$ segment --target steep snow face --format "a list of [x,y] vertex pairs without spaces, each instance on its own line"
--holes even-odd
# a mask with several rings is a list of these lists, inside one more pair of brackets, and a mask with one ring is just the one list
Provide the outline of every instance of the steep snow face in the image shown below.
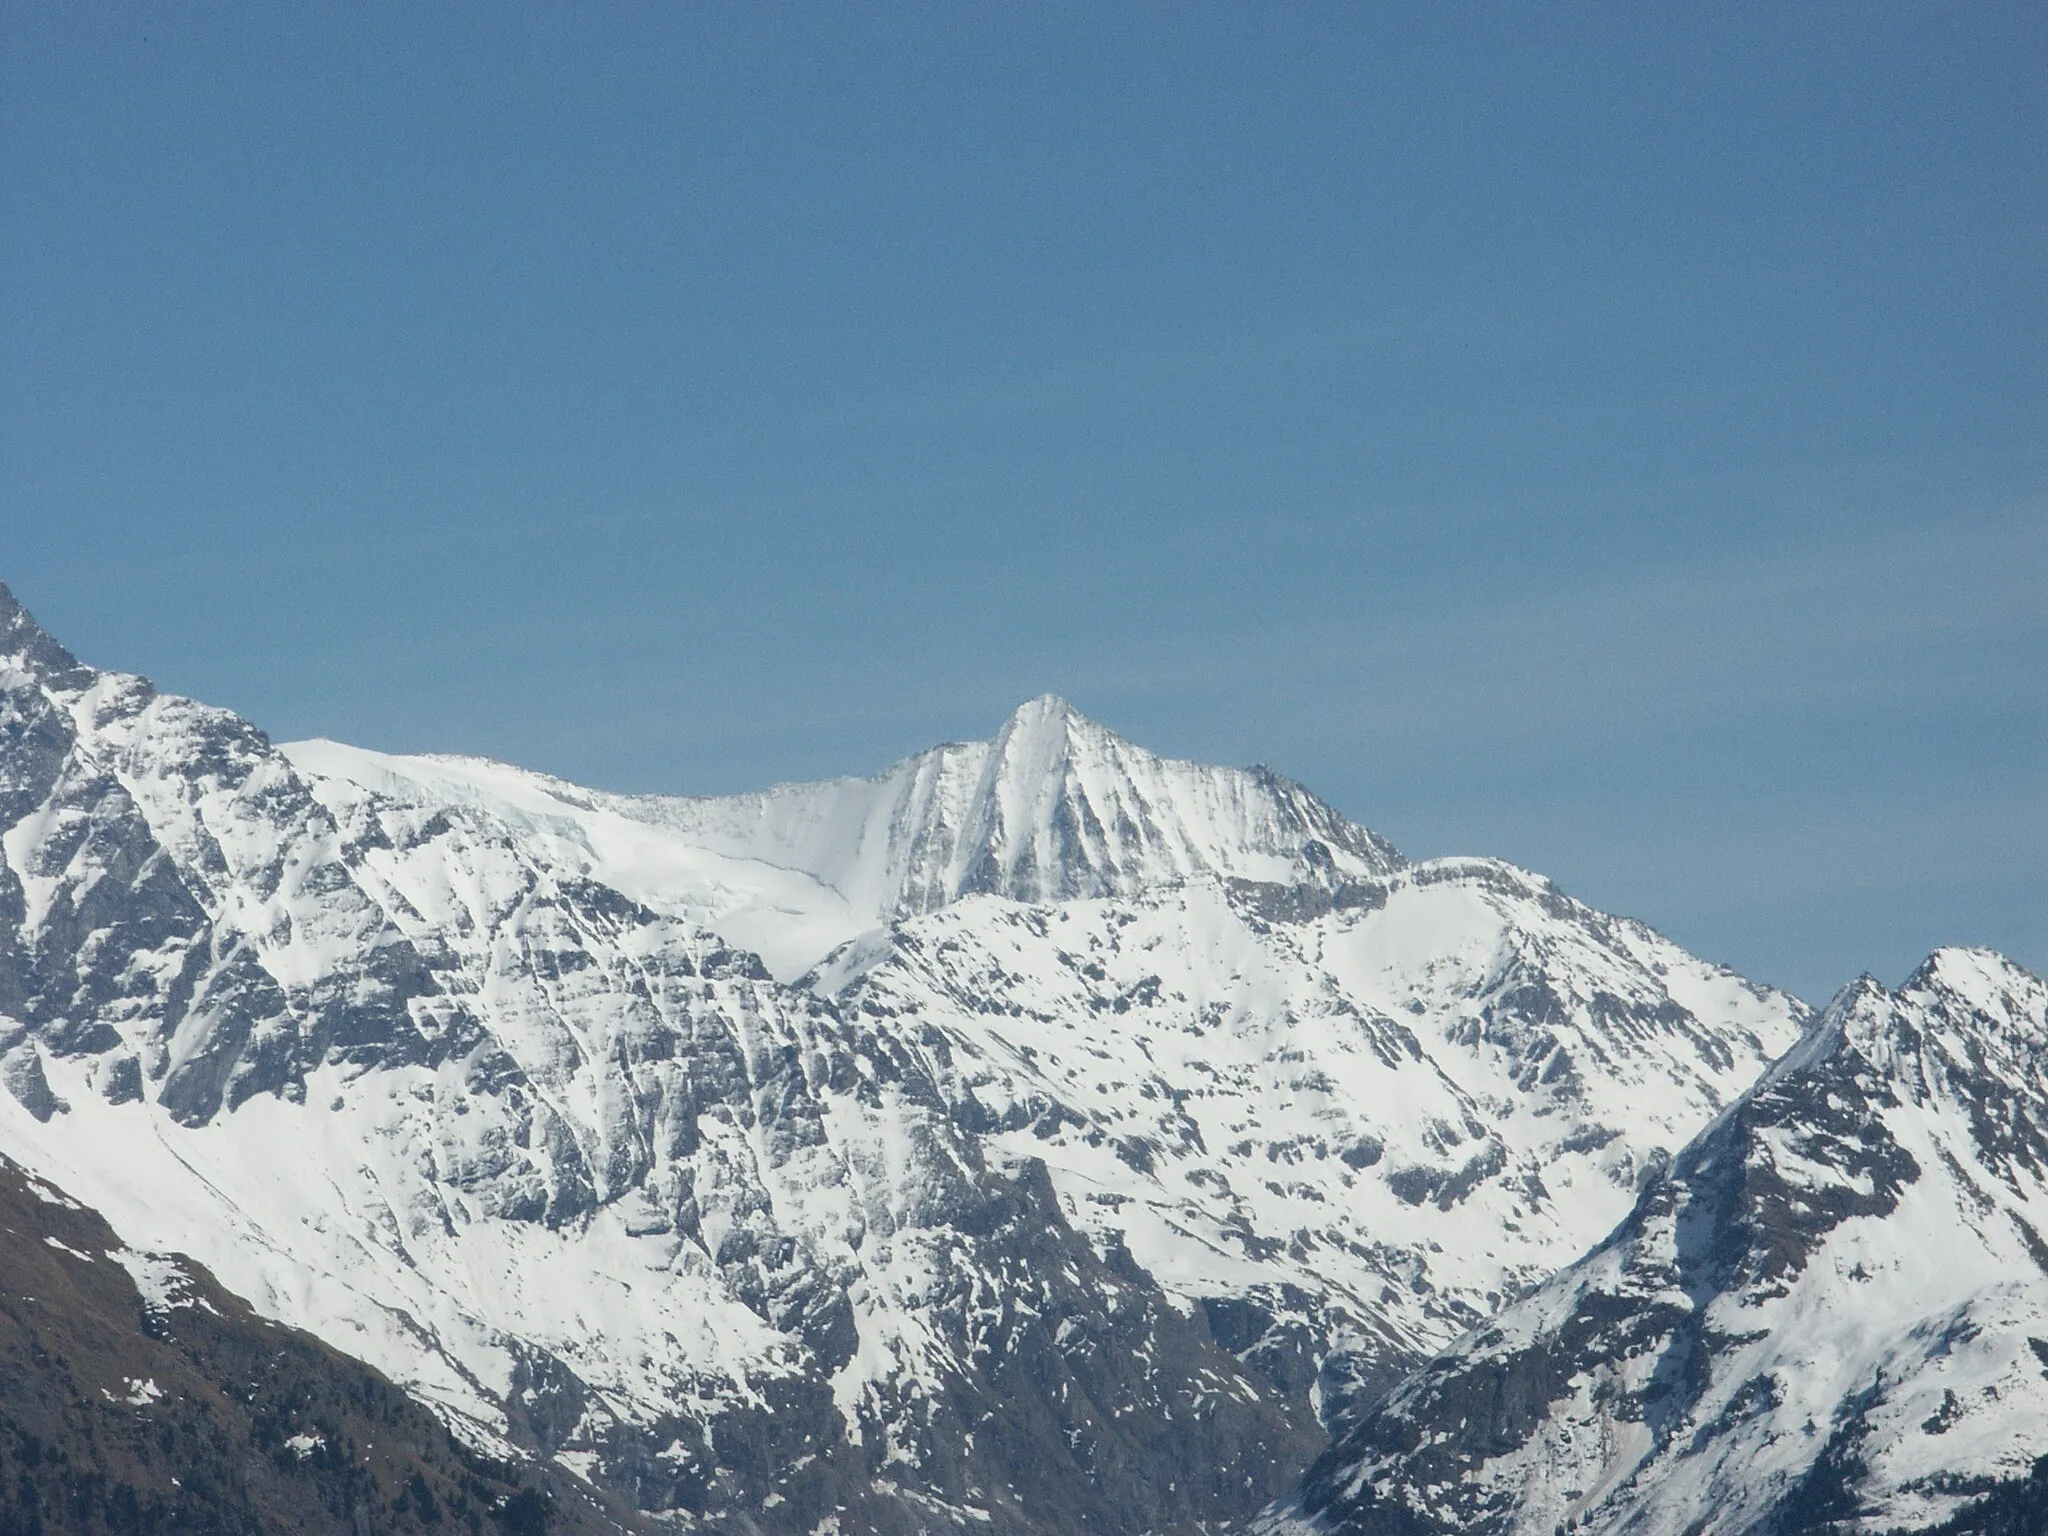
[[1321,1460],[1298,1503],[1271,1525],[1351,1532],[1613,1532],[1918,1529],[1940,1522],[1999,1484],[2016,1484],[2048,1447],[2048,988],[1989,951],[1941,950],[1894,994],[1865,978],[1833,1002],[1820,1028],[1686,1151],[1606,1244],[1409,1380]]
[[1289,893],[1205,878],[1128,899],[1029,905],[977,897],[836,954],[812,981],[844,1009],[913,1042],[963,1122],[986,1127],[984,1148],[1007,1159],[1043,1158],[1071,1216],[1105,1243],[1120,1242],[1176,1296],[1209,1309],[1211,1328],[1282,1381],[1314,1381],[1328,1415],[1388,1371],[1424,1356],[1584,1251],[1627,1213],[1639,1183],[1798,1038],[1807,1016],[1799,1003],[1695,959],[1644,926],[1591,912],[1538,878],[1493,861],[1436,861],[1369,881]]
[[872,778],[779,786],[759,793],[719,798],[635,797],[595,793],[544,776],[474,759],[387,756],[320,741],[292,744],[283,751],[335,801],[356,789],[422,804],[467,804],[547,840],[550,853],[661,910],[707,924],[763,954],[778,975],[796,975],[841,943],[894,917],[936,910],[970,893],[1035,901],[1129,895],[1201,873],[1268,882],[1383,874],[1403,863],[1391,846],[1271,770],[1217,768],[1157,757],[1083,717],[1049,695],[1023,704],[992,741],[935,747]]

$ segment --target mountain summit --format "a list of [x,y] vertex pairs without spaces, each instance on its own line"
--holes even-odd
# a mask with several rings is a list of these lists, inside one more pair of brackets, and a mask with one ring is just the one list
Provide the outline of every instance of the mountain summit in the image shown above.
[[15,598],[5,583],[0,583],[0,666],[10,666],[61,682],[81,683],[92,676],[90,669],[83,668],[72,655],[40,626],[29,612]]
[[1133,895],[1146,888],[1201,873],[1288,884],[1326,870],[1354,876],[1383,875],[1405,862],[1383,839],[1348,821],[1299,785],[1268,770],[1217,768],[1159,757],[1083,716],[1063,700],[1047,694],[1019,706],[991,741],[945,745],[917,755],[870,779],[788,786],[731,799],[664,802],[672,820],[731,850],[789,862],[819,876],[863,909],[898,917],[932,911],[972,893],[1029,901]]
[[1271,770],[1215,767],[1159,757],[1081,715],[1063,700],[1047,694],[1019,706],[991,740],[935,746],[873,776],[793,784],[727,797],[613,796],[477,758],[390,756],[318,740],[282,748],[336,805],[360,791],[419,804],[464,803],[540,832],[577,828],[560,857],[583,860],[593,875],[759,950],[777,975],[795,976],[849,939],[977,894],[1030,902],[1128,897],[1203,876],[1293,888],[1385,876],[1407,862],[1382,837],[1349,821],[1306,789]]

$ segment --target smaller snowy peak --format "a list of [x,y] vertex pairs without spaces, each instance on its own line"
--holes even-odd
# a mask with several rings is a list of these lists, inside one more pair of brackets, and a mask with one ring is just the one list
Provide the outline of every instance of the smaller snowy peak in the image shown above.
[[2020,1498],[2048,1454],[2048,1239],[2048,1046],[2042,982],[1989,950],[1940,950],[1894,993],[1866,977],[1841,993],[1809,1036],[1646,1185],[1631,1214],[1603,1244],[1416,1373],[1346,1431],[1268,1528],[1370,1536],[1546,1536],[1563,1527],[1591,1536],[1676,1530],[1884,1532],[1993,1529],[1972,1501]]
[[2048,985],[1998,952],[1987,948],[1944,947],[1935,951],[1900,988],[1898,993],[1943,1018],[1976,1023],[1989,1022],[2001,1033],[2048,1044]]
[[1867,976],[1845,988],[1827,1008],[1811,1052],[1827,1052],[1845,1045],[1913,1097],[1971,1098],[1993,1089],[2048,1085],[2048,985],[2002,955],[1987,949],[1937,949],[1894,993]]

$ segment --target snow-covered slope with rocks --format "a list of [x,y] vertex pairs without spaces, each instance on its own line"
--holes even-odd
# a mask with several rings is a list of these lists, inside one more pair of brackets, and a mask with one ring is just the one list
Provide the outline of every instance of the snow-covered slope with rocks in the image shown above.
[[1865,977],[1836,998],[1816,1031],[1682,1154],[1605,1244],[1408,1380],[1325,1454],[1296,1505],[1269,1528],[1357,1533],[1752,1532],[2038,1529],[1976,1522],[1972,1509],[2039,1478],[2048,1453],[2048,986],[1990,951],[1939,950],[1894,994]]
[[939,747],[876,777],[706,800],[608,795],[478,760],[390,757],[317,741],[279,749],[240,718],[77,663],[0,593],[0,1151],[94,1205],[135,1249],[188,1251],[259,1309],[376,1364],[485,1444],[545,1455],[641,1507],[774,1529],[1178,1530],[1246,1516],[1282,1492],[1352,1405],[1601,1237],[1658,1167],[1801,1035],[1805,1008],[1493,861],[1414,864],[1278,775],[1163,761],[1047,699],[1026,704],[991,742]]
[[1000,1156],[1044,1158],[1073,1218],[1104,1241],[1120,1241],[1175,1296],[1208,1309],[1211,1327],[1286,1383],[1312,1383],[1326,1415],[1388,1371],[1424,1355],[1574,1258],[1626,1212],[1641,1178],[1748,1085],[1799,1033],[1798,1005],[1697,960],[1642,925],[1593,913],[1529,874],[1494,861],[1436,861],[1366,880],[1282,891],[1202,878],[1127,899],[1030,905],[975,898],[836,954],[811,981],[849,1013],[923,1043],[933,1075]]

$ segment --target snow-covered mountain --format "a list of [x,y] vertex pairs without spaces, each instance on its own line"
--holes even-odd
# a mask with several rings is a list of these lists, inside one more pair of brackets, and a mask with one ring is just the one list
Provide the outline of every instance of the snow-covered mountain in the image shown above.
[[1370,1395],[1602,1238],[1666,1161],[1802,1036],[1807,1010],[1492,860],[1409,862],[1279,775],[1163,761],[1046,698],[1025,705],[991,742],[938,747],[878,776],[713,800],[608,795],[476,759],[390,757],[319,741],[279,748],[237,717],[77,663],[0,593],[0,1150],[102,1212],[132,1248],[189,1252],[254,1307],[374,1363],[487,1447],[542,1455],[641,1507],[780,1529],[1188,1530],[1253,1514]]
[[1834,1000],[1818,1028],[1654,1181],[1609,1240],[1405,1382],[1326,1453],[1290,1510],[1267,1528],[1352,1533],[1753,1532],[2041,1529],[2048,1486],[2048,986],[1989,951],[1939,950],[1894,994],[1865,977]]
[[651,1509],[747,1514],[772,1526],[917,1530],[937,1511],[1002,1530],[1171,1527],[1274,1497],[1317,1441],[1313,1422],[1259,1382],[1113,1248],[1099,1249],[1066,1224],[1040,1164],[992,1164],[906,1044],[772,979],[753,956],[596,880],[520,825],[457,802],[440,809],[316,785],[239,718],[75,663],[10,602],[0,613],[0,912],[0,1146],[107,1217],[133,1248],[193,1253],[234,1292],[385,1370],[490,1450],[533,1449]]

